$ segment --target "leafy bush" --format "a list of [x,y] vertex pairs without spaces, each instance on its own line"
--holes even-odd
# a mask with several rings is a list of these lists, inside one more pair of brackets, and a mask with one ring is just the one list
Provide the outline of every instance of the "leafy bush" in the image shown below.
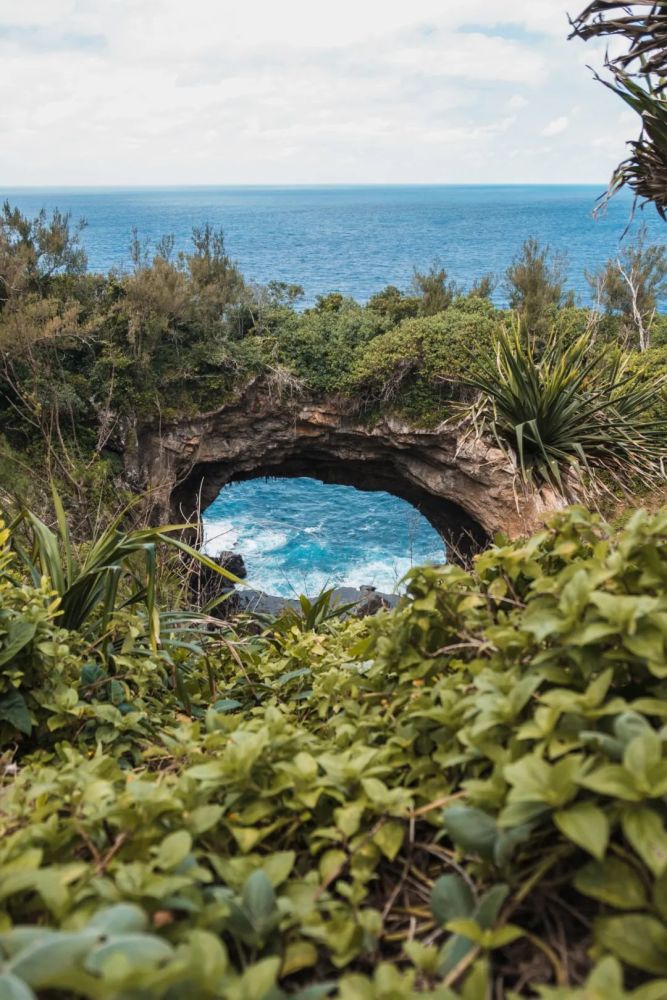
[[[462,378],[472,370],[480,369],[492,351],[492,338],[497,322],[493,307],[487,300],[479,298],[459,298],[447,311],[431,317],[407,320],[385,334],[377,336],[359,352],[350,378],[357,391],[374,400],[401,405],[417,416],[427,414],[438,420],[444,416],[442,404],[460,394]],[[423,410],[415,409],[409,405],[416,389],[422,389]]]
[[[103,684],[84,693],[72,680],[86,653],[78,634],[60,629],[58,643],[70,646],[69,701],[58,717],[55,744],[25,733],[18,754],[0,759],[0,986],[6,996],[149,1000],[190,995],[234,1000],[332,996],[340,1000],[482,997],[488,994],[558,998],[596,995],[656,1000],[667,990],[667,906],[666,753],[667,512],[651,519],[639,512],[618,535],[577,507],[525,543],[501,544],[479,556],[471,573],[454,566],[413,570],[409,597],[399,609],[372,619],[328,620],[323,628],[285,627],[229,645],[213,635],[190,663],[191,711],[164,678],[161,697],[149,695],[142,679],[127,682],[139,695],[121,713],[104,699]],[[49,608],[49,596],[32,592],[5,560],[0,601],[4,623]],[[4,631],[0,644],[4,679],[25,662]],[[50,680],[48,655],[44,659],[30,695],[38,705]],[[129,650],[127,668],[145,669]]]

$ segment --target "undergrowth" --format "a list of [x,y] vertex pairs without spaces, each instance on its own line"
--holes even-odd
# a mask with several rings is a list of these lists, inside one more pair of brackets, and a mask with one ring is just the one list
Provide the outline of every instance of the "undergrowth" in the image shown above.
[[404,1000],[411,997],[661,998],[667,995],[666,667],[667,605],[667,513],[638,514],[617,534],[580,508],[572,508],[527,542],[499,544],[478,557],[471,573],[455,566],[413,570],[403,606],[370,620],[323,615],[279,620],[259,635],[236,635],[224,624],[176,652],[181,683],[159,648],[145,650],[131,607],[117,611],[115,654],[102,660],[84,634],[59,626],[59,602],[49,577],[28,581],[4,531],[0,573],[0,905],[0,997],[153,1000],[186,996],[232,1000],[333,997],[339,1000]]

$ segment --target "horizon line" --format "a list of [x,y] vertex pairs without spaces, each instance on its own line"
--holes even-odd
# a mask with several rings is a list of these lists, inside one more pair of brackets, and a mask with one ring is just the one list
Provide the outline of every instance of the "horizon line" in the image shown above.
[[573,187],[598,187],[606,191],[608,187],[608,182],[577,181],[487,182],[330,182],[242,183],[238,182],[220,183],[131,183],[115,184],[111,183],[49,184],[0,184],[0,195],[3,190],[16,191],[71,190],[133,190],[204,189],[208,190],[231,189],[313,189],[340,188],[472,188]]

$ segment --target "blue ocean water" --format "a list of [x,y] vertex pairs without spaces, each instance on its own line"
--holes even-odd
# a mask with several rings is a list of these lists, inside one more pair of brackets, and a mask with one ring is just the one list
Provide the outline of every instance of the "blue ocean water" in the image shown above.
[[[0,189],[0,195],[29,214],[56,207],[88,222],[84,237],[91,270],[129,267],[132,230],[153,246],[162,235],[174,235],[177,249],[186,249],[192,228],[209,222],[224,229],[228,253],[238,262],[247,279],[262,283],[277,279],[303,285],[306,305],[317,295],[337,290],[363,301],[390,282],[408,290],[415,267],[422,270],[437,261],[448,269],[450,277],[465,286],[489,271],[500,276],[529,235],[568,255],[568,283],[582,303],[589,299],[585,274],[618,253],[619,242],[629,222],[632,204],[628,196],[617,197],[602,216],[592,217],[601,186],[230,187],[105,189]],[[425,519],[404,502],[384,494],[359,492],[306,479],[234,484],[226,489],[204,515],[209,550],[236,548],[245,555],[251,584],[274,594],[314,593],[327,584],[372,584],[389,591],[411,563],[443,560],[442,543]],[[665,242],[665,225],[651,207],[638,215],[629,232],[644,220],[654,241]],[[499,285],[495,301],[503,305],[503,289]]]
[[[629,196],[617,196],[603,216],[593,219],[593,209],[604,186],[533,186],[226,187],[106,189],[0,189],[0,194],[27,213],[56,206],[88,221],[84,239],[93,271],[128,266],[132,229],[154,245],[163,234],[174,235],[177,248],[186,248],[192,228],[207,221],[224,229],[228,250],[248,279],[263,283],[278,279],[303,285],[308,303],[318,294],[336,290],[363,300],[389,283],[408,288],[415,268],[425,268],[435,261],[442,262],[453,279],[467,286],[488,271],[501,275],[526,238],[533,235],[569,257],[569,284],[583,300],[589,295],[584,273],[618,252],[619,240],[630,218],[631,202]],[[637,215],[646,222],[656,240],[663,241],[665,227],[652,206]],[[502,302],[502,288],[496,296]]]
[[304,593],[313,595],[328,587],[345,585],[357,587],[370,584],[385,592],[393,592],[409,567],[430,562],[442,563],[445,558],[443,544],[437,533],[410,504],[386,493],[365,493],[348,486],[320,484],[310,478],[245,481],[228,485],[205,513],[205,549],[212,554],[229,549],[241,552],[246,562],[250,581],[254,587],[276,595],[291,597]]

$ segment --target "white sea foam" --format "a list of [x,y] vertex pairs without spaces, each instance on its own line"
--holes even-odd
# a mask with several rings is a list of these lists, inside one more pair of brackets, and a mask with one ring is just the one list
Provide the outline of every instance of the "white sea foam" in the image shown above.
[[268,593],[289,597],[304,593],[311,596],[328,587],[372,585],[384,592],[395,591],[401,579],[413,563],[442,560],[444,555],[439,539],[428,523],[405,503],[385,494],[361,494],[349,487],[323,485],[306,479],[235,484],[222,492],[204,517],[206,551],[216,553],[224,549],[233,549],[244,557],[250,586]]
[[372,585],[378,590],[385,593],[392,593],[398,591],[400,581],[412,566],[412,561],[407,557],[384,558],[380,557],[368,561],[362,560],[346,568],[342,585],[358,588],[365,585]]
[[207,555],[217,556],[222,551],[234,549],[238,541],[238,533],[237,528],[233,521],[225,519],[210,519],[203,518],[203,529],[204,539],[202,548]]
[[282,549],[289,540],[289,533],[275,529],[257,528],[242,526],[239,531],[237,546],[242,554],[247,555],[249,559],[256,555],[270,556],[272,552]]

